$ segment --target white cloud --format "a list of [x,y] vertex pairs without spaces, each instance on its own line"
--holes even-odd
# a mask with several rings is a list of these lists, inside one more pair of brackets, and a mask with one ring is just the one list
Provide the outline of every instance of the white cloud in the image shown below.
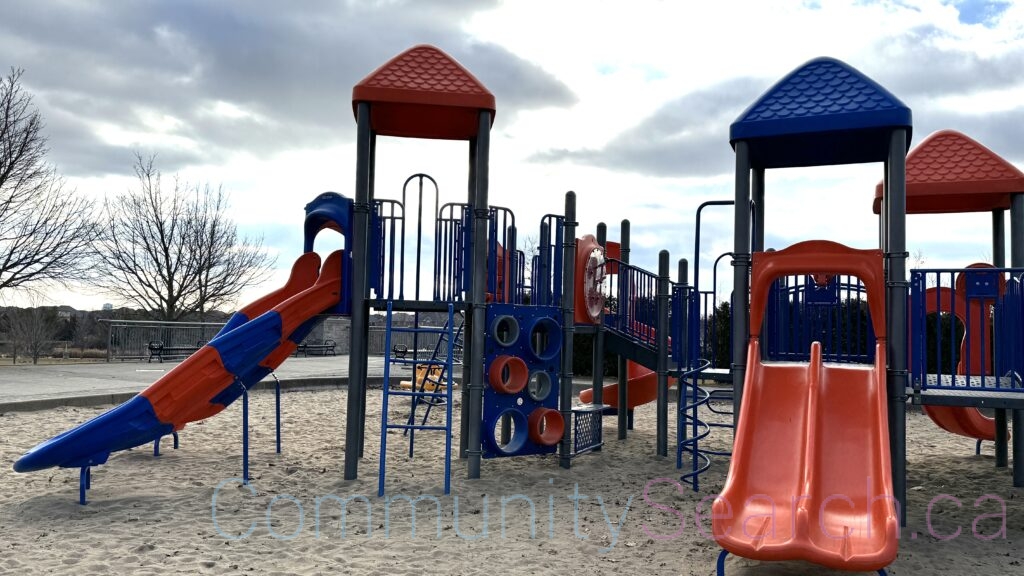
[[[37,93],[70,184],[94,196],[130,186],[131,147],[157,150],[185,180],[221,184],[232,194],[234,218],[247,230],[264,230],[279,258],[278,284],[301,249],[294,234],[277,233],[288,226],[301,231],[304,204],[326,189],[351,196],[354,186],[354,124],[349,101],[351,84],[404,47],[431,41],[458,57],[496,92],[499,119],[491,141],[490,201],[515,209],[521,237],[535,236],[541,215],[562,212],[564,191],[576,190],[581,235],[605,220],[614,240],[620,219],[630,218],[638,256],[653,268],[658,248],[692,260],[694,211],[701,200],[733,197],[727,125],[754,96],[730,99],[740,85],[766,86],[808,59],[825,54],[840,58],[889,86],[915,110],[915,122],[924,129],[940,128],[933,119],[958,122],[957,129],[995,134],[1001,121],[984,115],[1020,113],[1024,82],[1016,72],[1024,26],[1024,5],[1015,2],[987,25],[963,25],[957,5],[937,0],[887,1],[679,2],[672,1],[518,0],[490,4],[397,2],[310,5],[284,19],[276,4],[250,6],[251,20],[233,24],[232,11],[184,2],[174,14],[129,10],[122,19],[87,4],[75,11],[82,31],[44,6],[25,5],[26,28],[53,31],[52,43],[11,32],[0,34],[0,51],[29,68],[24,79]],[[877,243],[877,221],[870,208],[881,165],[769,172],[766,233],[775,240],[789,242],[822,236],[865,248]],[[377,140],[377,197],[400,198],[402,181],[414,172],[426,172],[438,179],[442,202],[466,200],[467,144],[383,139]],[[990,252],[987,216],[929,224],[928,216],[909,218],[908,247],[927,246],[929,264],[940,261],[943,240],[958,254]],[[677,163],[704,162],[704,153],[726,158],[724,170],[657,172],[653,162],[675,162],[663,141],[644,133],[645,124],[673,120],[682,124],[662,126],[673,138],[703,130],[699,148]],[[709,278],[714,257],[732,247],[732,212],[719,209],[705,211],[700,276]],[[720,128],[699,126],[677,107],[709,101]],[[531,160],[549,150],[614,152],[620,165],[601,155],[568,154],[558,164]],[[68,66],[96,72],[79,77],[31,62],[59,61],[62,53]],[[1012,160],[1024,160],[1024,145],[997,149]],[[209,15],[209,26],[185,18],[192,10]],[[72,304],[90,306],[91,298],[61,293]],[[629,170],[630,153],[652,163]],[[340,23],[350,34],[331,35],[329,24]],[[245,301],[267,290],[264,285],[242,295]]]

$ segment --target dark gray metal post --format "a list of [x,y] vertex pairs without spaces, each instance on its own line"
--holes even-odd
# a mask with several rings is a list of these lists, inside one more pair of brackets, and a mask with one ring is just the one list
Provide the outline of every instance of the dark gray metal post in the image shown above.
[[[471,335],[473,330],[472,315],[471,310],[467,308],[464,314],[463,337],[463,351],[462,382],[467,384],[462,387],[461,396],[459,458],[463,459],[468,457],[469,415],[469,383],[471,379],[471,372],[469,359],[474,357],[474,352]],[[476,168],[477,151],[476,138],[469,141],[469,162],[467,203],[471,206],[475,203],[476,187]],[[472,259],[467,263],[468,269],[473,270]],[[471,252],[470,259],[474,256]]]
[[[996,409],[994,413],[995,419],[995,467],[1005,469],[1008,465],[1008,416],[1006,409]],[[1005,255],[1005,220],[1004,216],[1005,210],[1000,209],[992,211],[993,255],[993,265],[997,267],[1005,267],[1006,260]]]
[[563,271],[562,293],[560,296],[563,320],[562,366],[559,391],[560,395],[559,402],[561,416],[564,424],[563,434],[559,448],[559,464],[561,468],[570,469],[572,454],[572,425],[573,381],[573,354],[576,236],[576,194],[570,190],[565,196],[565,210],[563,222]]
[[[1011,208],[1010,219],[1011,223],[1010,236],[1010,254],[1012,267],[1024,267],[1024,194],[1014,194],[1011,199]],[[1011,413],[1013,441],[1012,451],[1013,457],[1013,487],[1024,487],[1024,411],[1014,409]]]
[[[604,401],[603,395],[604,379],[604,334],[603,319],[604,315],[602,311],[599,317],[597,328],[594,334],[593,349],[594,358],[593,375],[593,393],[592,402],[596,405],[602,405]],[[605,249],[607,238],[607,228],[604,222],[597,224],[597,229],[596,240],[601,247]],[[600,450],[600,446],[596,449]]]
[[470,364],[468,427],[468,478],[473,479],[480,478],[481,448],[482,406],[484,371],[482,352],[485,344],[486,316],[487,241],[489,215],[488,200],[489,170],[489,149],[490,111],[482,110],[479,116],[475,169],[476,181],[476,192],[474,204],[473,259],[471,297],[469,303],[472,316],[472,355],[468,356]]
[[[618,359],[617,406],[618,439],[623,440],[627,439],[628,419],[628,395],[627,391],[628,379],[627,359],[620,355]],[[629,220],[622,220],[620,231],[620,261],[625,264],[629,263],[630,225]],[[628,277],[625,270],[620,267],[619,271],[618,312],[620,318],[625,312],[627,303],[623,301],[624,289],[628,290],[626,277]]]
[[369,202],[371,137],[369,104],[361,102],[357,106],[357,161],[352,230],[352,246],[348,247],[352,260],[351,295],[352,301],[351,330],[348,377],[349,383],[347,402],[345,444],[344,480],[353,480],[357,478],[361,438],[362,404],[366,383],[367,355],[367,342],[364,336],[368,325],[367,295],[367,239],[370,207]]
[[756,168],[752,170],[751,179],[751,188],[753,204],[753,233],[751,241],[752,252],[759,252],[764,250],[765,194],[765,170],[762,168]]
[[734,425],[738,422],[744,383],[749,319],[748,315],[750,254],[750,194],[751,168],[748,145],[745,141],[738,141],[735,146],[734,244],[733,256],[734,276],[734,284],[731,307],[733,353],[731,370],[734,395]]
[[656,334],[657,355],[656,366],[657,382],[656,415],[657,419],[656,428],[657,435],[656,442],[656,452],[658,456],[667,456],[668,436],[668,368],[669,298],[670,273],[669,254],[668,250],[660,250],[659,255],[659,260],[656,302],[657,323]]
[[907,362],[907,317],[908,285],[906,273],[906,167],[907,134],[905,129],[895,129],[891,135],[886,177],[889,200],[887,206],[887,249],[884,256],[887,264],[888,313],[886,330],[889,366],[887,376],[890,419],[890,442],[894,496],[899,504],[900,525],[906,526],[906,388],[908,383]]
[[[367,188],[367,204],[370,216],[367,221],[367,248],[369,245],[370,225],[374,211],[375,187],[376,134],[371,128],[370,135],[369,162],[369,170]],[[359,426],[358,430],[359,436],[359,458],[364,457],[367,403],[367,391],[364,385],[360,399]],[[369,343],[369,312],[367,308],[367,320],[363,327],[363,341]],[[368,349],[363,361],[364,366],[363,371],[364,376],[368,374],[368,357],[369,353]],[[367,278],[366,283],[365,294],[369,297],[370,278]],[[369,265],[367,261],[367,272]]]

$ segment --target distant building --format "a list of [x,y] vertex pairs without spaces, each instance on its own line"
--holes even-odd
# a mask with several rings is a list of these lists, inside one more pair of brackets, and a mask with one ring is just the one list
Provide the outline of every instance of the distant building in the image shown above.
[[102,311],[112,311],[114,306],[110,303],[104,303],[102,306]]

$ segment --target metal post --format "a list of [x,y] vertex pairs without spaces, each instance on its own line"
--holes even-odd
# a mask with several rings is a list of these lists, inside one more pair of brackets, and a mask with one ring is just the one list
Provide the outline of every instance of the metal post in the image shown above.
[[281,441],[281,385],[279,380],[274,374],[275,386],[275,426],[276,430],[275,439],[275,443],[276,453],[280,454],[282,442]]
[[561,302],[563,322],[562,367],[560,382],[560,412],[564,425],[563,434],[559,448],[559,464],[561,468],[570,469],[572,453],[572,430],[573,374],[574,301],[575,291],[576,215],[576,194],[570,190],[565,197],[565,212],[563,222],[563,276]]
[[747,350],[746,349],[749,320],[748,313],[750,253],[750,191],[751,169],[748,144],[744,141],[738,141],[735,146],[734,246],[733,252],[734,284],[731,310],[733,351],[731,368],[734,396],[734,427],[738,420],[743,391]]
[[657,355],[656,364],[657,384],[656,411],[657,417],[656,430],[657,434],[656,443],[656,454],[667,458],[668,435],[668,362],[669,304],[669,286],[670,282],[669,261],[669,252],[662,249],[659,253],[659,262],[656,301],[657,323],[656,335]]
[[242,407],[242,474],[243,484],[249,484],[249,448],[248,421],[249,413],[248,390],[239,381],[238,384],[243,386],[242,397],[243,402]]
[[473,265],[471,295],[469,302],[472,318],[472,355],[468,356],[470,364],[468,423],[468,478],[473,479],[480,478],[482,407],[484,370],[482,353],[485,343],[486,313],[487,249],[487,240],[489,213],[488,202],[489,167],[488,163],[489,149],[490,111],[481,110],[479,116],[475,163],[476,191],[473,207],[474,219],[473,242]]
[[[468,384],[471,379],[471,363],[467,360],[474,357],[471,335],[473,333],[472,314],[468,308],[464,314],[463,337],[463,353],[462,382]],[[468,440],[470,423],[468,410],[469,406],[469,385],[463,385],[461,392],[459,459],[468,458]],[[475,167],[477,154],[477,148],[476,139],[471,139],[469,143],[469,168],[467,202],[471,207],[475,201],[476,189],[476,171]],[[471,271],[473,267],[471,261],[466,264]],[[474,257],[471,252],[470,258]]]
[[[598,405],[603,405],[604,369],[604,328],[603,323],[604,315],[602,311],[597,324],[597,329],[594,334],[593,349],[594,358],[593,373],[593,404]],[[597,230],[596,239],[598,243],[602,248],[606,248],[607,236],[607,227],[604,222],[597,224]],[[601,450],[600,445],[595,450]],[[597,418],[601,417],[599,412]]]
[[367,294],[367,252],[368,246],[370,158],[371,139],[370,128],[370,105],[361,101],[357,107],[357,157],[355,195],[350,253],[352,260],[351,296],[352,300],[349,366],[349,385],[347,403],[345,442],[344,479],[353,480],[357,478],[361,439],[362,405],[366,384],[367,354],[366,329],[368,325]]
[[[628,412],[627,408],[628,400],[627,390],[628,378],[627,359],[620,355],[618,359],[617,408],[618,439],[623,440],[627,439],[628,419]],[[620,234],[620,261],[625,264],[629,263],[630,224],[629,220],[622,220]],[[620,266],[619,272],[618,313],[620,318],[625,314],[628,304],[623,301],[623,297],[628,297],[627,292],[628,273]]]
[[[1014,194],[1011,199],[1011,229],[1010,233],[1011,239],[1010,243],[1011,267],[1024,267],[1024,194]],[[1024,487],[1024,411],[1016,409],[1011,412],[1013,443],[1012,450],[1013,458],[1013,487]]]
[[[1006,409],[996,409],[994,413],[995,419],[995,467],[1005,469],[1008,465],[1008,416]],[[993,251],[993,265],[998,268],[1005,267],[1005,220],[1004,216],[1005,210],[1000,209],[992,211]]]
[[[697,360],[690,352],[690,346],[696,343],[691,342],[690,335],[689,310],[691,295],[687,289],[689,285],[688,274],[688,261],[684,257],[678,261],[677,270],[677,282],[684,291],[684,300],[680,308],[681,317],[673,320],[683,328],[676,335],[682,338],[679,348],[682,357],[678,359],[677,365],[680,369],[681,374],[692,368],[696,365]],[[680,375],[677,386],[677,467],[681,465],[679,459],[679,446],[687,437],[687,429],[684,421],[680,416],[681,412],[687,403],[686,394],[683,383],[683,379]],[[699,317],[695,320],[699,322]]]
[[887,318],[888,368],[887,380],[888,386],[890,421],[890,441],[894,495],[898,503],[901,525],[906,526],[906,387],[908,383],[907,362],[907,316],[908,284],[906,276],[906,195],[905,168],[907,145],[907,134],[905,129],[895,129],[891,136],[886,178],[889,200],[887,206],[887,249],[885,253],[888,273],[887,280],[889,313]]
[[751,174],[751,182],[753,206],[753,221],[752,226],[753,232],[751,246],[753,252],[759,252],[764,250],[764,230],[765,212],[764,208],[765,200],[765,168],[754,168]]
[[[369,210],[365,235],[367,249],[370,245],[369,238],[371,231],[370,223],[374,212],[375,180],[376,135],[371,128],[368,167],[367,197],[366,204]],[[358,445],[358,455],[361,460],[364,454],[367,402],[365,380],[368,370],[367,366],[369,353],[368,347],[362,358],[364,383],[359,396],[360,401],[359,410],[359,425],[357,431],[359,436]],[[369,343],[369,311],[367,306],[365,312],[367,320],[363,325],[363,341]],[[370,282],[368,276],[364,277],[365,286],[363,294],[368,298]],[[368,273],[370,264],[367,260],[365,269]],[[349,394],[353,391],[350,385]]]

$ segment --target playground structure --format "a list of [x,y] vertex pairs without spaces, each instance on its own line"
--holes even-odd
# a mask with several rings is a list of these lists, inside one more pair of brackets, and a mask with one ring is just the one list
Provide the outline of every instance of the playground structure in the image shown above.
[[[353,199],[327,191],[305,207],[304,248],[285,286],[237,312],[215,337],[136,398],[31,450],[14,464],[21,473],[53,466],[80,468],[80,501],[90,485],[90,467],[105,463],[111,453],[176,435],[185,424],[217,414],[281,364],[324,313],[351,316],[344,479],[356,479],[365,439],[369,318],[372,310],[385,313],[385,383],[394,364],[410,367],[408,387],[384,387],[377,493],[386,494],[386,450],[395,430],[407,436],[412,457],[418,432],[441,432],[445,443],[445,493],[449,492],[454,436],[469,478],[479,478],[483,459],[554,453],[564,469],[579,455],[601,451],[604,415],[616,415],[618,439],[626,439],[635,407],[655,402],[657,456],[669,456],[669,386],[677,382],[676,463],[694,489],[715,455],[699,445],[714,429],[699,414],[726,400],[734,403],[734,445],[727,482],[715,506],[714,535],[722,547],[719,574],[727,553],[768,560],[800,559],[835,568],[882,571],[895,558],[901,521],[906,522],[906,402],[920,403],[945,430],[996,441],[997,466],[1007,466],[1007,416],[1012,409],[1014,438],[1021,438],[1024,361],[1024,175],[980,145],[957,133],[933,134],[907,156],[912,126],[910,109],[871,79],[836,59],[813,59],[782,79],[739,116],[729,132],[736,157],[735,199],[707,202],[697,211],[693,285],[684,259],[673,283],[667,251],[661,251],[656,274],[630,264],[630,223],[623,220],[619,242],[608,241],[606,226],[577,239],[576,194],[566,193],[564,211],[541,219],[538,254],[530,259],[517,245],[518,227],[512,210],[489,203],[489,134],[496,110],[495,98],[472,74],[435,47],[415,46],[373,71],[352,89],[357,131],[356,185]],[[880,214],[878,249],[858,250],[823,240],[808,240],[774,252],[765,250],[765,169],[867,162],[885,164],[873,209]],[[440,204],[437,182],[423,173],[407,179],[400,200],[375,197],[374,173],[377,136],[467,140],[470,165],[467,202]],[[994,267],[914,271],[907,283],[905,214],[992,210]],[[710,300],[699,284],[700,211],[709,205],[734,207],[734,249],[716,259]],[[717,263],[728,255],[734,261],[730,368],[712,367]],[[575,402],[572,391],[572,337],[579,332],[594,337],[594,385]],[[965,161],[962,155],[935,162],[935,143],[951,139],[986,158],[990,172],[935,169]],[[774,523],[793,530],[732,530],[764,515],[764,499],[799,504]],[[320,263],[313,241],[324,229],[341,233],[345,247]],[[618,382],[605,386],[601,367],[606,352],[620,357]],[[1011,209],[1011,268],[1003,268],[1003,212]],[[965,334],[942,333],[936,312],[961,318]],[[1024,444],[1014,442],[1014,486],[1024,485]],[[408,398],[409,414],[399,422],[388,421],[391,398]],[[825,506],[834,493],[848,496],[861,523],[852,523],[843,503]],[[707,379],[728,380],[732,394],[704,389]],[[443,327],[420,322],[427,313],[444,315]],[[455,389],[462,395],[458,429],[452,411]],[[996,419],[984,419],[976,407],[997,407]],[[409,334],[413,346],[395,346],[391,337]],[[398,313],[412,314],[412,327],[394,322]],[[421,295],[421,278],[429,273],[430,290]],[[442,423],[429,417],[439,407]],[[419,337],[433,344],[421,351]]]

